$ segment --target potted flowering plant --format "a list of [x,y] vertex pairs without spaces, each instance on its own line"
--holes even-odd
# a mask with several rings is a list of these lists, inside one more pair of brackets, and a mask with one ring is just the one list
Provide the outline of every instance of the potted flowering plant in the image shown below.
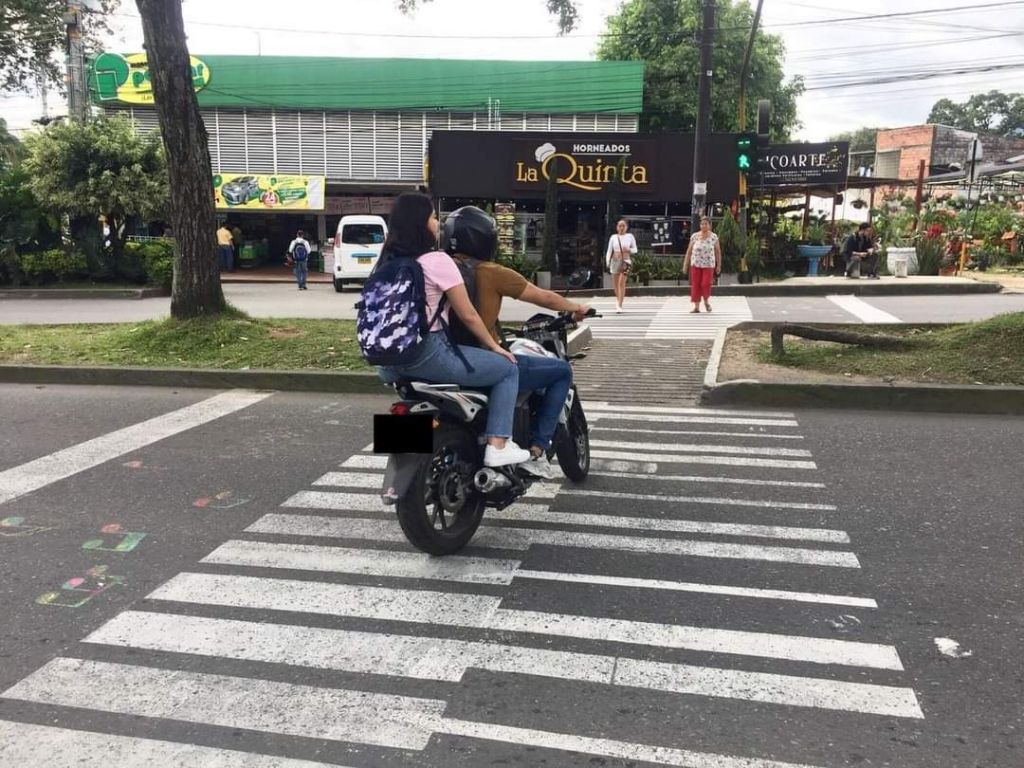
[[815,222],[806,230],[806,243],[798,244],[797,249],[799,255],[808,259],[808,276],[816,276],[818,272],[818,266],[820,259],[828,255],[833,247],[825,242],[829,233],[821,222]]

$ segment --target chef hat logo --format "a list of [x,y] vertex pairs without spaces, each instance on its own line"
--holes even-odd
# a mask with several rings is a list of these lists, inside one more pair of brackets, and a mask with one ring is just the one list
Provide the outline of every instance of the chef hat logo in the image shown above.
[[537,161],[542,163],[549,157],[556,153],[556,149],[554,145],[548,142],[538,147],[535,151],[535,157]]

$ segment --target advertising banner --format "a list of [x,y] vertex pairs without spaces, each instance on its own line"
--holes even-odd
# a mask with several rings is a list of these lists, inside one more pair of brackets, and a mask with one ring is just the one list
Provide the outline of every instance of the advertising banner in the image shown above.
[[[127,104],[152,105],[154,101],[147,54],[143,53],[123,55],[115,53],[103,53],[97,57],[93,63],[89,86],[100,102],[115,101]],[[190,69],[194,90],[198,92],[207,86],[211,76],[209,68],[204,61],[192,56],[190,60]]]
[[289,210],[322,211],[325,204],[325,178],[320,176],[276,175],[261,175],[222,173],[213,177],[215,203],[217,210],[260,211]]
[[370,201],[368,197],[362,196],[348,196],[340,197],[328,197],[326,200],[325,213],[332,215],[357,215],[370,213]]
[[761,150],[757,171],[749,175],[750,183],[764,187],[817,184],[843,184],[846,180],[849,162],[849,142],[844,142],[773,144]]

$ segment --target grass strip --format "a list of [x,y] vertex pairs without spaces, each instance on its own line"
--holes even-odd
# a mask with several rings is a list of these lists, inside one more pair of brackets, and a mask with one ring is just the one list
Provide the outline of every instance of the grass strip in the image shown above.
[[885,379],[891,378],[926,383],[1005,385],[1024,385],[1024,313],[1012,313],[979,322],[934,328],[918,326],[885,326],[884,334],[902,336],[905,342],[901,348],[890,350],[865,348],[827,342],[814,342],[787,336],[785,340],[785,354],[780,358],[773,357],[767,338],[757,346],[758,361],[840,375],[850,374]]
[[183,321],[167,320],[120,324],[92,324],[49,326],[0,326],[0,362],[7,364],[172,367],[189,368],[360,371],[370,370],[361,357],[355,339],[355,322],[350,320],[254,319],[232,310],[224,316]]

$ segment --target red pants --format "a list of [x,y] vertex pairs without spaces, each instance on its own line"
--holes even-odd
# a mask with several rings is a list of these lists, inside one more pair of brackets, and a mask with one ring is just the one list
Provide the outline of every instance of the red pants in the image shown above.
[[697,304],[701,298],[706,300],[710,298],[715,270],[714,268],[706,268],[690,266],[690,288],[691,302]]

